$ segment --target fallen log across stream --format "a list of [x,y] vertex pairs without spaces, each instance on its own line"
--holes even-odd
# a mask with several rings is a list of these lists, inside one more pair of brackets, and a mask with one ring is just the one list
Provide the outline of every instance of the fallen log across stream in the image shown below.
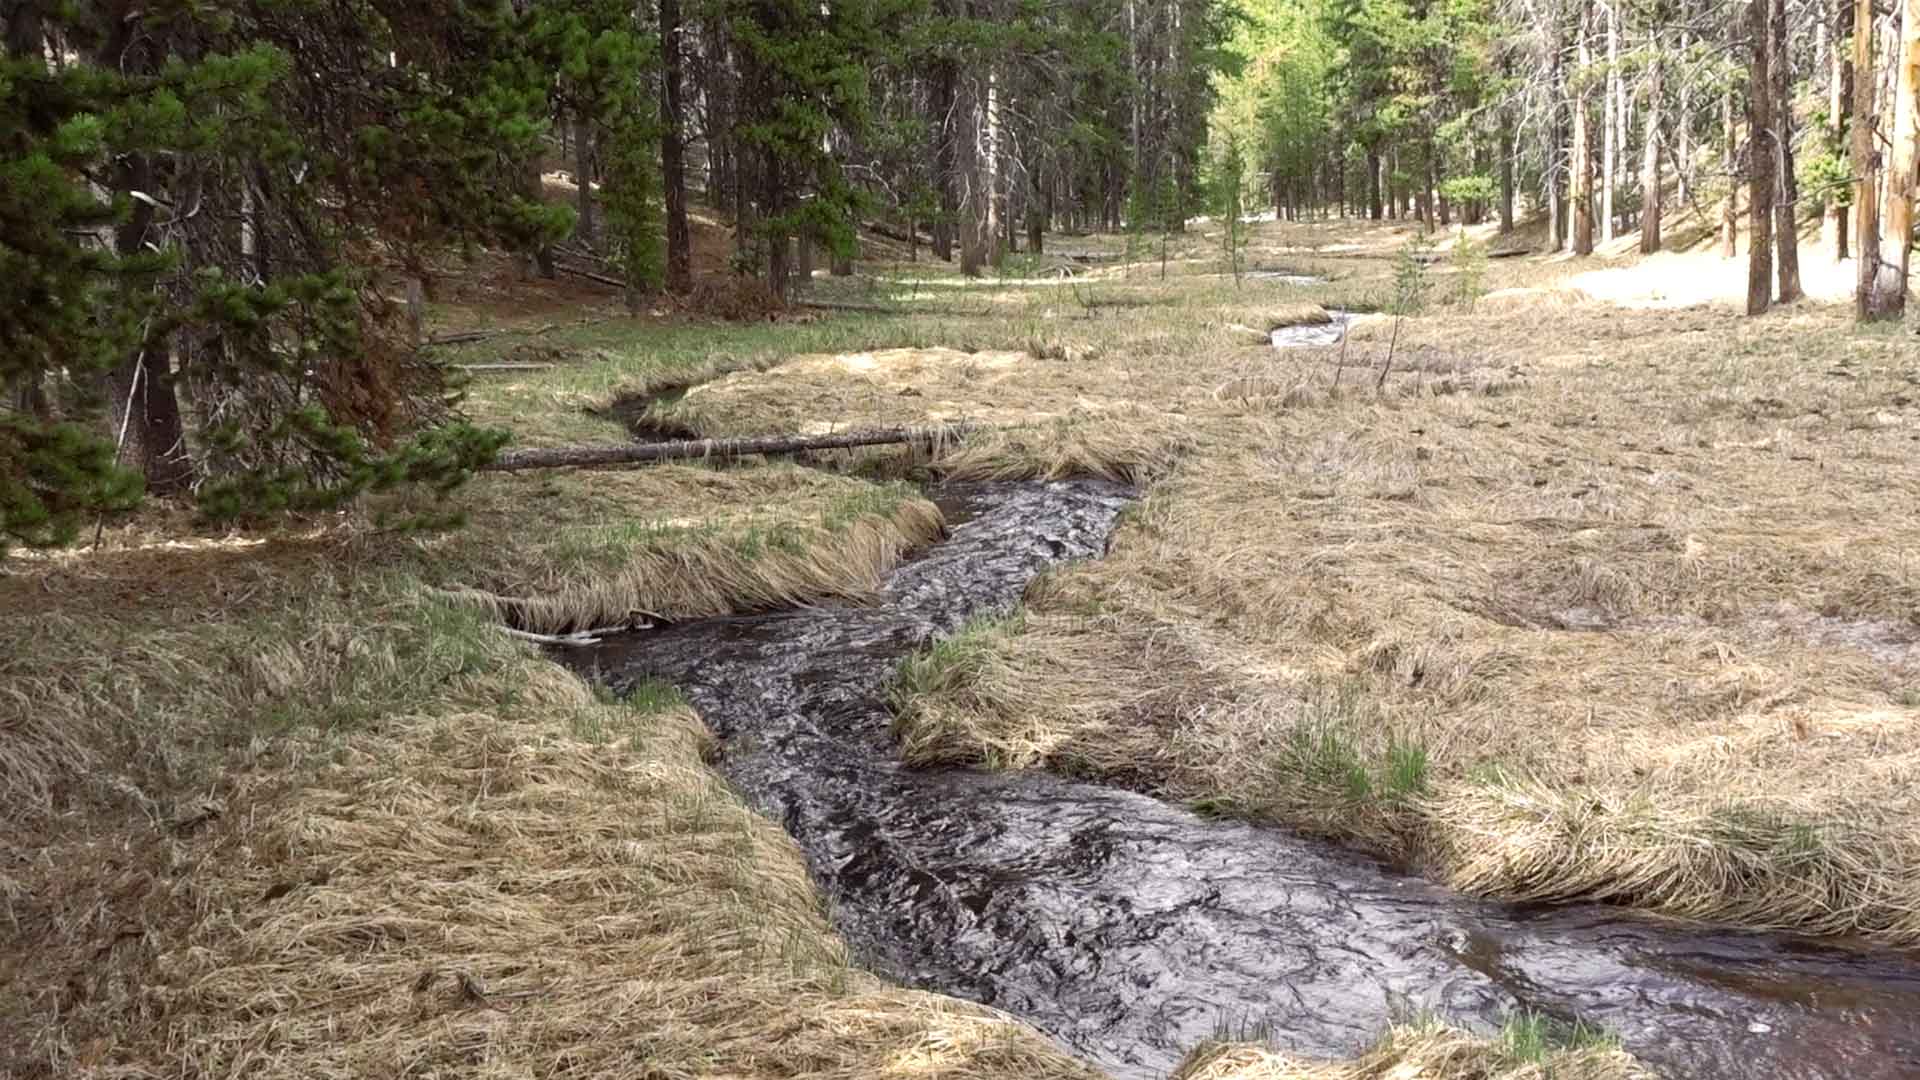
[[487,471],[514,471],[524,469],[650,463],[661,461],[793,454],[811,451],[902,444],[933,448],[953,442],[982,429],[981,425],[957,424],[932,427],[904,427],[850,430],[834,434],[761,436],[724,439],[700,439],[644,444],[542,448],[507,451],[482,468]]

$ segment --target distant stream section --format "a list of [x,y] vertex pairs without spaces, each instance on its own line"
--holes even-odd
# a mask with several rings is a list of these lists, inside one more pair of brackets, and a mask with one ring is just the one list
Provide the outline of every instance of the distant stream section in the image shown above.
[[939,492],[953,535],[892,575],[881,605],[707,620],[622,636],[562,658],[621,692],[649,678],[678,684],[725,742],[719,766],[757,808],[784,824],[804,849],[841,929],[864,964],[903,983],[983,1002],[1015,1014],[1124,1078],[1164,1077],[1189,1049],[1223,1031],[1261,1030],[1293,1052],[1342,1057],[1362,1049],[1392,1020],[1423,1009],[1488,1032],[1515,1008],[1582,1020],[1618,1032],[1628,1048],[1673,1078],[1884,1080],[1920,1077],[1920,964],[1771,936],[1693,929],[1595,907],[1534,910],[1472,900],[1280,830],[1206,819],[1148,797],[1044,775],[908,769],[897,760],[884,692],[899,660],[978,613],[1007,609],[1046,566],[1099,556],[1131,491],[1098,481],[960,486]]
[[1338,309],[1326,309],[1331,321],[1323,324],[1311,324],[1281,327],[1271,330],[1271,339],[1274,347],[1282,349],[1300,347],[1338,345],[1344,338],[1348,329],[1357,317],[1357,313]]

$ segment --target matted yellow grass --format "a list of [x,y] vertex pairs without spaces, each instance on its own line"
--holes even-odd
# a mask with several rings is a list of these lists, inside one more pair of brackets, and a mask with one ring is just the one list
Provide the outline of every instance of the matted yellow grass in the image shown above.
[[782,466],[483,478],[472,528],[446,537],[414,538],[346,527],[260,543],[154,543],[129,535],[98,553],[31,561],[0,584],[0,791],[6,796],[0,886],[8,911],[0,946],[0,1071],[30,1075],[364,1077],[428,1072],[453,1076],[1090,1077],[1097,1075],[1021,1024],[985,1008],[890,987],[852,968],[790,840],[744,805],[704,760],[713,745],[695,715],[661,687],[613,704],[443,592],[459,582],[578,591],[574,619],[640,599],[670,616],[864,595],[905,550],[938,532],[938,511],[900,490]]
[[1501,1042],[1473,1036],[1430,1023],[1416,1023],[1391,1029],[1374,1049],[1349,1061],[1328,1062],[1298,1058],[1257,1045],[1224,1043],[1199,1049],[1174,1075],[1173,1080],[1651,1080],[1652,1074],[1615,1046],[1540,1048],[1524,1054]]

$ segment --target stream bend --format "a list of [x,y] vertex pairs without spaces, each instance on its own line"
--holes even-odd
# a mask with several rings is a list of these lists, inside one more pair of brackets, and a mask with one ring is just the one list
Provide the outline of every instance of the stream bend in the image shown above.
[[802,848],[860,962],[899,982],[991,1004],[1019,1016],[1122,1077],[1165,1076],[1190,1048],[1220,1033],[1259,1029],[1289,1051],[1341,1057],[1364,1049],[1390,1020],[1423,1009],[1486,1031],[1518,1007],[1605,1026],[1646,1062],[1673,1078],[1787,1078],[1873,1080],[1920,1077],[1920,965],[1776,935],[1693,929],[1600,907],[1528,909],[1474,900],[1281,830],[1209,819],[1141,795],[1041,774],[907,769],[890,740],[886,687],[900,659],[976,614],[1009,608],[1035,574],[1062,561],[1098,557],[1132,491],[1091,481],[952,485],[939,492],[952,535],[890,575],[882,604],[708,620],[622,636],[562,658],[619,692],[652,678],[680,686],[725,744],[719,766],[756,808],[782,822]]

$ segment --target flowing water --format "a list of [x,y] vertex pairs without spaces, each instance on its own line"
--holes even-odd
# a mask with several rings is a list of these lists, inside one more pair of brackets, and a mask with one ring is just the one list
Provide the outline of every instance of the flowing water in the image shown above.
[[1044,775],[904,768],[891,742],[884,690],[899,659],[977,613],[1008,607],[1032,577],[1055,562],[1098,556],[1130,492],[1098,481],[953,487],[942,493],[952,537],[892,574],[881,605],[701,621],[623,636],[566,658],[617,690],[654,677],[681,686],[725,743],[720,767],[748,798],[796,837],[861,963],[898,981],[991,1004],[1019,1016],[1122,1077],[1163,1077],[1188,1049],[1222,1031],[1260,1030],[1288,1050],[1342,1056],[1361,1049],[1392,1019],[1422,1009],[1486,1031],[1520,1007],[1603,1026],[1670,1077],[1920,1078],[1920,964],[1776,936],[1693,929],[1600,908],[1523,909],[1469,899],[1280,830],[1212,820],[1140,795]]
[[1339,344],[1345,336],[1348,328],[1358,315],[1353,312],[1336,309],[1327,309],[1331,320],[1323,324],[1309,324],[1276,328],[1271,331],[1271,341],[1275,348],[1281,349],[1312,346],[1329,346]]

